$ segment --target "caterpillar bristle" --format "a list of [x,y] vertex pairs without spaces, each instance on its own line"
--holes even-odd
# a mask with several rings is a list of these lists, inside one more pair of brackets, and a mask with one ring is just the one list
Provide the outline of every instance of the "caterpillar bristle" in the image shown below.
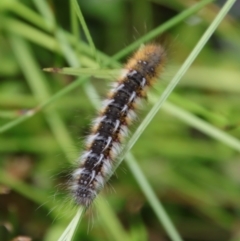
[[165,51],[160,45],[152,44],[148,44],[137,51],[128,61],[121,75],[117,81],[113,83],[112,88],[103,102],[102,107],[97,118],[93,122],[91,132],[86,140],[85,151],[78,160],[78,166],[72,175],[72,180],[71,191],[76,203],[83,206],[88,207],[93,201],[106,182],[107,177],[111,174],[116,160],[122,149],[122,144],[129,131],[129,126],[136,118],[136,109],[146,95],[147,89],[152,86],[163,70],[166,57]]

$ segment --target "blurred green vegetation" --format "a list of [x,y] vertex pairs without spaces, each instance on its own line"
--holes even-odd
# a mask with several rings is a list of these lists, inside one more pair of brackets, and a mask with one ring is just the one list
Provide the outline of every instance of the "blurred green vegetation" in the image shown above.
[[[100,70],[93,78],[83,72],[79,77],[43,72],[42,68],[55,67],[80,67],[74,64],[79,62],[81,67],[96,68],[106,65],[116,70],[121,67],[117,61],[124,62],[133,51],[146,41],[162,43],[168,52],[168,61],[164,75],[151,92],[148,103],[139,112],[141,121],[151,107],[155,97],[159,95],[194,47],[221,7],[215,3],[204,4],[202,9],[178,20],[158,34],[151,35],[152,31],[157,29],[183,12],[189,10],[195,2],[190,0],[158,0],[118,1],[102,0],[78,1],[93,43],[88,44],[89,38],[78,24],[72,13],[70,1],[18,0],[0,0],[0,7],[0,205],[0,241],[7,241],[21,235],[29,236],[35,241],[41,240],[50,241],[57,240],[75,213],[75,209],[70,207],[68,196],[65,185],[73,162],[82,148],[82,144],[96,111],[92,103],[98,97],[90,95],[89,87],[93,86],[101,97],[105,96],[110,80],[117,78],[113,72],[106,70],[108,78],[102,79]],[[239,1],[224,20],[172,94],[168,102],[156,116],[133,147],[132,153],[157,196],[161,201],[183,240],[188,241],[240,241],[240,157],[238,140],[240,136],[240,114],[239,110],[240,96],[240,35],[239,12],[240,6]],[[103,192],[102,196],[84,217],[77,230],[75,240],[148,240],[155,241],[170,240],[127,165],[123,162]],[[209,126],[209,131],[203,131],[198,121],[205,123]],[[213,134],[214,128],[224,134],[223,138]],[[75,55],[71,54],[70,47],[74,49]],[[132,131],[139,125],[137,121]]]

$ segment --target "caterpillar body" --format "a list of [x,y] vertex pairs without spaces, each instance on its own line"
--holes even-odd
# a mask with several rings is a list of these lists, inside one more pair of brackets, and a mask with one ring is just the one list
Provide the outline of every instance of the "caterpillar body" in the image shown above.
[[129,60],[125,66],[125,71],[114,84],[103,103],[97,118],[93,122],[91,130],[91,134],[87,137],[85,145],[85,150],[78,160],[78,166],[72,174],[71,185],[71,191],[76,203],[83,206],[88,207],[92,202],[103,187],[108,177],[112,172],[116,160],[122,149],[122,143],[124,139],[128,134],[128,127],[136,117],[135,111],[141,100],[145,97],[148,87],[152,85],[163,70],[165,59],[165,51],[160,45],[152,44],[148,44],[137,51]]

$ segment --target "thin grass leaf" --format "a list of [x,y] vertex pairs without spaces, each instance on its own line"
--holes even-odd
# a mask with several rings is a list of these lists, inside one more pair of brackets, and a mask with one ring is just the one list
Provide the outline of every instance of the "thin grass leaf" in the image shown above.
[[[28,82],[34,94],[39,101],[44,101],[45,99],[49,99],[50,95],[50,91],[46,80],[43,75],[39,70],[40,69],[35,60],[26,42],[22,39],[16,36],[10,36],[10,40],[13,48],[16,54],[17,59],[22,70],[25,75]],[[53,110],[49,111],[45,110],[45,116],[55,136],[57,141],[61,147],[65,154],[68,159],[71,160],[76,157],[77,150],[75,149],[74,144],[69,135],[65,126],[57,112]],[[68,153],[70,149],[73,149],[72,153]],[[3,129],[6,130],[6,127]]]
[[44,109],[49,105],[61,98],[63,96],[80,86],[89,79],[85,77],[80,77],[82,78],[79,78],[63,89],[57,93],[53,95],[52,96],[52,97],[43,102],[39,105],[37,106],[33,109],[28,110],[25,114],[14,120],[9,122],[6,124],[1,126],[0,129],[0,133],[2,133],[16,126],[32,117]]
[[92,52],[95,57],[97,63],[99,63],[97,52],[93,41],[87,26],[83,16],[79,5],[77,1],[75,0],[71,0],[73,4],[77,15],[79,19],[80,23],[82,26],[83,30],[90,45],[92,49]]
[[131,153],[131,152],[126,153],[125,161],[135,178],[139,185],[139,186],[153,209],[158,219],[161,223],[166,231],[169,235],[172,240],[177,241],[182,241],[182,239],[177,231],[160,201],[157,197],[145,176],[137,163],[136,159],[134,157]]
[[165,102],[165,103],[162,107],[164,110],[174,116],[175,116],[191,126],[196,128],[201,131],[207,135],[212,137],[217,140],[234,149],[239,152],[240,152],[240,141],[236,138],[217,128],[203,120],[200,119],[186,111],[168,102]]
[[80,35],[79,26],[77,17],[74,7],[74,2],[75,1],[71,0],[69,4],[70,6],[70,10],[71,26],[71,31],[75,39],[76,44],[77,43]]
[[27,24],[17,20],[10,18],[5,18],[4,16],[3,20],[4,24],[3,27],[8,31],[12,33],[16,34],[29,40],[49,50],[53,51],[57,53],[60,53],[60,49],[56,39],[55,39],[49,35]]
[[57,68],[52,67],[54,68],[44,68],[43,70],[47,72],[49,72],[67,75],[80,76],[89,76],[102,79],[111,79],[115,78],[120,75],[121,70],[119,69],[108,69],[90,68],[73,68],[69,67]]
[[77,211],[74,217],[67,227],[58,240],[59,241],[71,241],[73,238],[74,234],[81,219],[84,213],[84,210],[81,206]]
[[161,34],[167,30],[173,27],[179,23],[186,19],[201,9],[208,4],[214,1],[215,0],[204,0],[185,10],[179,14],[172,18],[170,20],[151,31],[147,34],[140,38],[130,45],[117,53],[110,59],[114,60],[118,60],[130,53],[136,49],[142,44],[147,42],[153,39]]
[[7,111],[9,110],[3,111],[5,110],[0,110],[0,118],[7,119],[15,119],[17,117],[21,116],[22,113],[21,110],[15,110]]
[[51,30],[52,26],[48,21],[47,21],[43,18],[42,18],[32,10],[23,4],[18,1],[14,0],[15,1],[11,0],[12,1],[5,1],[8,2],[7,6],[8,10],[9,10],[20,16],[24,17],[24,19],[25,19],[33,24],[46,30],[50,28]]
[[39,1],[37,0],[33,0],[34,3],[41,14],[42,15],[45,22],[49,27],[51,29],[53,29],[56,24],[55,19],[50,8],[49,7],[46,1],[44,0]]
[[[215,69],[204,67],[197,67],[195,66],[189,70],[184,77],[184,81],[181,82],[181,86],[185,86],[192,87],[200,89],[205,89],[217,91],[221,91],[239,94],[240,90],[239,73],[238,69],[232,69],[226,70],[228,69],[222,70],[221,68]],[[207,78],[202,78],[202,74],[200,73],[207,73]]]
[[103,222],[104,227],[112,237],[114,237],[114,240],[118,241],[127,240],[125,241],[129,241],[131,240],[130,236],[126,233],[121,224],[116,217],[115,213],[112,210],[106,201],[102,196],[98,196],[100,197],[97,197],[96,204],[98,212],[100,215]]

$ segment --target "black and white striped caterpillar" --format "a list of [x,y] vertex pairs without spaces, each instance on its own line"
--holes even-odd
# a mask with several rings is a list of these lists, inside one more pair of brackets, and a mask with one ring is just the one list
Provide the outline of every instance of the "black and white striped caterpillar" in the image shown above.
[[124,139],[128,134],[128,127],[136,117],[135,111],[141,100],[145,97],[148,87],[152,85],[163,69],[166,56],[164,50],[160,45],[150,44],[139,49],[129,60],[125,67],[124,73],[114,84],[102,106],[97,118],[93,122],[91,133],[87,138],[84,152],[78,160],[78,168],[72,173],[71,190],[76,203],[88,207],[92,202],[103,187],[108,177],[112,172],[114,164],[118,156],[122,149],[122,143]]

